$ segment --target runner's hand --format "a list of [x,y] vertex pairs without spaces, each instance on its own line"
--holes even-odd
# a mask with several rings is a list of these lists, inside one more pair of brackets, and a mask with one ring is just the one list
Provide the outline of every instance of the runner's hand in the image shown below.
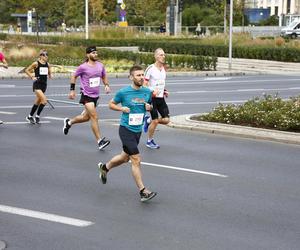
[[76,93],[74,90],[71,90],[69,94],[69,99],[75,99]]
[[105,85],[105,93],[107,94],[111,92],[110,87],[107,85]]
[[125,106],[123,107],[122,108],[122,112],[125,113],[130,113],[130,108],[129,108]]
[[151,111],[152,107],[149,103],[145,103],[145,107],[146,111]]
[[164,92],[164,96],[167,97],[168,97],[169,93],[165,88]]

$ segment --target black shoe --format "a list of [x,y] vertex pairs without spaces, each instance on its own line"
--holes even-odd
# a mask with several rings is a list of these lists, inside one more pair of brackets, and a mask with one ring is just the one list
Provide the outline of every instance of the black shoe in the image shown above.
[[35,124],[35,119],[31,116],[27,116],[26,119],[29,123],[34,124]]
[[35,122],[38,124],[40,124],[40,117],[38,116],[35,117]]
[[71,120],[69,118],[65,118],[64,120],[64,124],[63,131],[66,136],[68,134],[70,127],[71,129],[71,124],[70,126],[68,122]]
[[146,192],[145,193],[145,188],[141,190],[140,193],[140,198],[141,202],[145,202],[152,199],[153,198],[158,194],[155,192],[150,192],[152,191]]
[[107,180],[107,172],[104,168],[104,164],[101,162],[99,162],[98,165],[99,174],[99,178],[100,178],[103,184],[106,184]]
[[105,137],[103,137],[98,143],[99,150],[101,150],[110,144],[110,142],[108,139],[107,141]]

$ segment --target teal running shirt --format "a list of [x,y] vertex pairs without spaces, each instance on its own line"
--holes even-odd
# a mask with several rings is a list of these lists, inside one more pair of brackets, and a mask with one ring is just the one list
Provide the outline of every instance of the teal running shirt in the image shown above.
[[128,107],[130,109],[130,113],[122,113],[121,118],[120,125],[125,127],[134,132],[141,132],[144,120],[144,116],[146,112],[145,103],[151,103],[151,92],[149,88],[143,87],[137,90],[132,87],[133,86],[129,86],[121,89],[117,92],[113,100],[116,104],[120,104],[124,107]]

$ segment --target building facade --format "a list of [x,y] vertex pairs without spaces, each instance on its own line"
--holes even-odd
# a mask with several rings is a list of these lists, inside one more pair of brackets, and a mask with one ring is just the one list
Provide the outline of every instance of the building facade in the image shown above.
[[[275,15],[279,16],[284,15],[295,15],[300,14],[300,0],[257,0],[257,8],[270,8],[270,15]],[[249,1],[250,0],[246,1],[249,2]]]

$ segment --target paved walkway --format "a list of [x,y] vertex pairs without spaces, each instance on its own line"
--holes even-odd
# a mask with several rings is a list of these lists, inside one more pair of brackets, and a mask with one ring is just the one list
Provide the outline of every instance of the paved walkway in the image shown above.
[[[300,63],[287,63],[283,62],[262,60],[232,58],[232,67],[230,71],[228,65],[229,61],[228,58],[219,57],[218,62],[217,71],[207,71],[185,72],[168,72],[168,76],[183,76],[187,75],[192,76],[229,76],[246,75],[269,74],[285,74],[289,75],[300,74]],[[8,69],[0,68],[0,79],[19,78],[25,78],[27,77],[24,73],[20,73],[25,69],[22,67],[9,67]],[[55,73],[52,75],[56,78],[63,78],[70,77],[72,73]],[[112,77],[127,77],[129,73],[110,73],[109,76]]]

